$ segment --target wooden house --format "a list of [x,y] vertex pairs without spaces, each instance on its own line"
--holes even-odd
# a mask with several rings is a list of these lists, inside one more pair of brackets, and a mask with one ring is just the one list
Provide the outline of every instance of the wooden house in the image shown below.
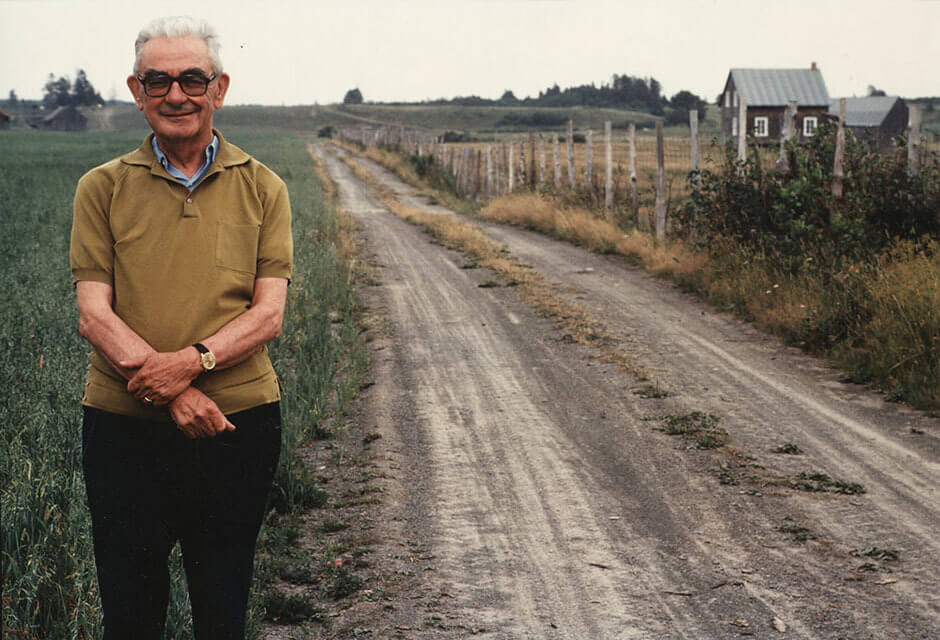
[[87,129],[87,120],[85,116],[81,114],[77,108],[73,106],[60,106],[51,113],[37,122],[30,124],[34,128],[45,130],[68,131],[83,131]]
[[[908,125],[909,113],[907,105],[901,98],[894,96],[870,96],[859,98],[846,98],[846,115],[845,126],[857,140],[863,141],[870,145],[872,149],[884,153],[892,151],[895,147],[894,142],[895,137],[904,134]],[[839,115],[839,99],[833,99],[830,104],[830,117],[837,121]]]
[[778,143],[781,136],[788,102],[795,101],[797,105],[796,122],[796,133],[800,141],[804,141],[814,135],[816,127],[828,116],[831,99],[820,71],[813,62],[809,69],[731,69],[720,97],[722,134],[726,140],[738,135],[738,112],[741,97],[745,100],[746,108],[745,131],[758,142]]
[[11,124],[12,116],[6,112],[2,109],[0,109],[0,130],[5,130],[11,128]]

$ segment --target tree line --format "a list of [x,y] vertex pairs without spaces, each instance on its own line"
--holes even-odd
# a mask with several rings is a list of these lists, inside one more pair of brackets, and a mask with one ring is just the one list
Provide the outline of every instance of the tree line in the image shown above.
[[[542,91],[535,97],[517,98],[512,90],[505,90],[499,99],[489,99],[474,95],[424,101],[420,104],[463,106],[507,106],[562,107],[586,106],[593,107],[628,109],[665,117],[667,124],[675,124],[688,121],[688,112],[694,109],[698,111],[700,119],[704,119],[706,103],[704,99],[686,90],[680,91],[669,100],[662,94],[662,85],[653,77],[645,78],[614,74],[610,82],[597,86],[593,83],[569,87],[563,89],[556,83]],[[344,104],[360,104],[364,101],[361,91],[357,88],[348,91],[344,97]]]

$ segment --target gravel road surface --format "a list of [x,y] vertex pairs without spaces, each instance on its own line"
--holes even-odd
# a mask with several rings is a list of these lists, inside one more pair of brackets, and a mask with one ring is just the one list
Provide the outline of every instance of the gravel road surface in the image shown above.
[[[373,566],[385,562],[398,578],[381,603],[352,606],[334,626],[335,634],[368,628],[371,637],[434,638],[637,639],[786,638],[940,638],[940,422],[840,380],[838,373],[615,257],[604,256],[521,229],[475,222],[489,237],[552,283],[554,295],[582,306],[616,341],[599,349],[575,344],[553,322],[529,309],[511,286],[491,286],[494,276],[389,212],[371,187],[353,175],[336,147],[319,144],[314,152],[338,186],[339,206],[362,224],[361,238],[378,282],[362,289],[362,298],[384,327],[372,343],[372,385],[360,395],[356,420],[382,436],[374,451],[387,483],[381,505],[375,505]],[[402,202],[449,216],[374,162],[356,160]],[[598,358],[602,349],[618,349],[651,373],[646,381]],[[697,424],[724,445],[705,449],[687,425]]]

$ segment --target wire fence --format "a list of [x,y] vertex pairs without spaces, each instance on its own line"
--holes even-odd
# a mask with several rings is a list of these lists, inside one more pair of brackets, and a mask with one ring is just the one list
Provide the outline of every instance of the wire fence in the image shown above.
[[[337,136],[365,147],[382,146],[422,157],[453,176],[458,194],[479,200],[486,200],[522,190],[553,189],[559,191],[573,191],[588,204],[605,207],[609,217],[630,212],[639,227],[649,229],[655,224],[657,236],[663,236],[665,225],[665,210],[689,194],[696,186],[694,171],[717,168],[729,153],[739,161],[758,158],[763,169],[772,170],[783,167],[782,140],[769,144],[745,144],[734,149],[723,146],[716,137],[696,133],[695,116],[690,116],[690,136],[663,136],[660,122],[655,135],[637,135],[632,125],[627,133],[613,134],[609,122],[601,136],[595,136],[593,131],[574,132],[570,121],[566,133],[529,131],[526,135],[495,141],[450,142],[402,127],[350,128],[338,130]],[[933,133],[919,134],[918,156],[907,162],[932,163],[940,161],[940,138]]]

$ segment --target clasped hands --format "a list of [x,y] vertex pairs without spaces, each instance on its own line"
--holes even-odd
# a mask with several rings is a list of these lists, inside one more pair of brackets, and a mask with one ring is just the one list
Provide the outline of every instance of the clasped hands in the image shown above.
[[174,421],[188,438],[212,437],[222,432],[235,430],[235,426],[227,420],[214,401],[190,385],[202,371],[198,361],[198,352],[191,347],[175,352],[153,352],[141,357],[127,359],[117,363],[122,367],[135,372],[128,382],[127,389],[139,400],[155,406],[167,405]]

